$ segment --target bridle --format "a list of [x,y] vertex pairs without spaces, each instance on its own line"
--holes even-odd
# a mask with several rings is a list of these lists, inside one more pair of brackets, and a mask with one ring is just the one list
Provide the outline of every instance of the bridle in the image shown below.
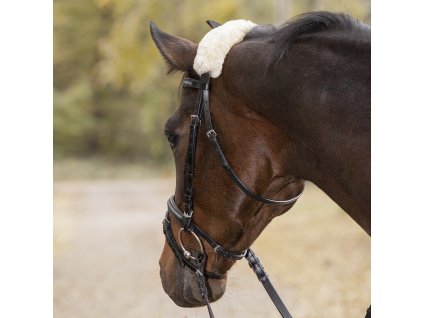
[[[173,196],[167,201],[167,212],[163,224],[163,231],[167,242],[181,267],[186,267],[197,275],[201,294],[208,309],[210,317],[214,318],[209,301],[205,278],[214,279],[223,278],[220,275],[205,271],[206,257],[202,240],[206,241],[219,255],[232,260],[239,260],[245,257],[258,278],[261,282],[283,318],[292,318],[284,304],[271,283],[258,258],[250,248],[240,252],[231,251],[226,249],[195,224],[193,219],[194,213],[193,186],[197,137],[203,112],[206,130],[206,135],[213,146],[220,163],[237,186],[246,194],[256,200],[265,204],[276,205],[288,205],[295,202],[301,196],[302,192],[294,197],[286,200],[275,200],[263,197],[253,192],[236,176],[224,154],[217,138],[217,134],[213,128],[210,110],[209,99],[210,73],[201,74],[200,80],[189,78],[184,78],[182,83],[183,87],[198,89],[197,99],[191,119],[189,135],[189,140],[184,167],[184,211],[181,211],[177,205]],[[182,232],[190,233],[199,245],[199,251],[190,251],[186,249],[182,241]],[[177,240],[171,229],[171,220],[169,214],[177,221],[181,227],[177,234]]]

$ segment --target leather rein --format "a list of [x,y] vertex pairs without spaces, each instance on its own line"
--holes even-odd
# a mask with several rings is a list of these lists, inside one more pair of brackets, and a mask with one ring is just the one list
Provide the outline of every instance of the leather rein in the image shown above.
[[[195,224],[193,219],[194,213],[193,186],[197,137],[203,112],[206,129],[206,135],[213,146],[220,163],[233,181],[247,195],[256,200],[265,204],[276,205],[287,205],[293,203],[301,196],[302,192],[295,197],[285,200],[275,200],[263,197],[253,192],[236,176],[224,154],[217,138],[217,134],[213,128],[210,110],[209,99],[210,73],[201,74],[200,80],[189,78],[183,79],[182,86],[199,90],[191,119],[188,147],[184,167],[184,211],[181,211],[177,205],[173,196],[167,201],[167,212],[163,224],[163,231],[167,242],[181,267],[186,267],[197,275],[201,294],[208,309],[210,317],[214,317],[209,301],[205,278],[220,279],[221,275],[205,271],[205,267],[207,256],[204,251],[203,240],[213,247],[214,251],[223,257],[234,260],[239,260],[245,257],[259,280],[263,285],[269,296],[283,318],[292,318],[289,312],[271,283],[259,259],[250,248],[240,252],[231,251],[226,249]],[[194,237],[199,247],[199,251],[189,251],[185,248],[181,238],[182,232],[188,233]],[[171,229],[171,220],[170,215],[181,226],[176,238]]]

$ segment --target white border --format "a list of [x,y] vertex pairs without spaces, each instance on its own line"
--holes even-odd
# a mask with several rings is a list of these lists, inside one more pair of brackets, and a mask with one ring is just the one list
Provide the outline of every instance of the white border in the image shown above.
[[423,143],[423,96],[423,49],[421,37],[421,7],[415,7],[420,2],[402,1],[389,1],[373,0],[372,5],[372,225],[372,313],[374,317],[417,317],[421,315],[421,288],[423,281],[422,233],[423,229],[422,187]]
[[0,184],[1,188],[0,195],[0,317],[52,317],[53,290],[52,277],[52,144],[52,34],[53,18],[51,1],[6,1],[1,5],[0,36],[2,42],[0,52]]

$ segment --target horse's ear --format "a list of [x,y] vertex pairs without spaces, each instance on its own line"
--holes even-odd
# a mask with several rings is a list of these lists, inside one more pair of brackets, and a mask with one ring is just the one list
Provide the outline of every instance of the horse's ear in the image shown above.
[[206,21],[209,26],[213,29],[221,25],[221,24],[215,21],[212,20],[208,20]]
[[188,40],[173,36],[162,31],[156,26],[154,22],[150,21],[150,29],[151,35],[157,47],[164,58],[170,67],[169,72],[177,70],[184,71],[193,72],[193,65],[194,59],[196,55],[197,49],[197,44]]

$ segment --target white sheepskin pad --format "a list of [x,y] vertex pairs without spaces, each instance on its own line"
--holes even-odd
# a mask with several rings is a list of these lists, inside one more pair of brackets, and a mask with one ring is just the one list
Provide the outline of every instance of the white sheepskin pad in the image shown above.
[[248,20],[231,20],[209,31],[199,43],[193,66],[195,71],[200,75],[210,71],[211,77],[216,78],[220,76],[225,58],[232,46],[242,41],[244,37],[256,24]]

